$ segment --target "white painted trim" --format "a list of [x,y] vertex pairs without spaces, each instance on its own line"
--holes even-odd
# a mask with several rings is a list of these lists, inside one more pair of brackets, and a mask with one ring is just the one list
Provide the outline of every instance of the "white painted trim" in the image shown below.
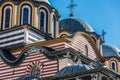
[[7,46],[20,43],[25,41],[23,40],[25,39],[22,40],[14,41],[10,43],[8,43],[1,45],[0,46],[1,47]]
[[46,11],[44,9],[40,9],[40,13],[39,20],[39,30],[41,26],[40,27],[41,16],[41,12],[45,13],[44,14],[44,31],[46,34],[46,26],[47,28],[46,21],[47,14]]
[[27,29],[26,30],[26,44],[28,41],[28,33],[29,33]]
[[22,12],[21,21],[21,25],[23,25],[23,14],[24,8],[28,8],[28,24],[30,24],[31,15],[30,17],[31,13],[31,9],[29,5],[25,5],[23,6],[22,7]]
[[5,23],[6,11],[9,7],[10,10],[10,17],[9,28],[11,28],[12,18],[12,7],[11,6],[7,6],[4,8],[3,21],[3,31],[5,28]]
[[19,33],[24,32],[24,30],[17,30],[12,32],[6,33],[1,35],[0,38],[9,36],[14,34],[18,34]]
[[28,32],[27,29],[24,29],[24,43],[27,43],[28,36]]
[[0,43],[6,42],[7,41],[11,41],[11,40],[19,38],[24,37],[24,33],[23,35],[16,36],[5,39],[0,41]]

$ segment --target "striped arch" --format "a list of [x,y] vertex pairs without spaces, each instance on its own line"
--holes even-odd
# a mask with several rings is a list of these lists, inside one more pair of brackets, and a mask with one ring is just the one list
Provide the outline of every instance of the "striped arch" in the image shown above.
[[[40,61],[34,61],[32,62],[27,66],[26,75],[30,76],[34,76],[30,73],[33,73],[31,72],[34,67],[38,67],[40,71],[39,77],[40,77],[42,72],[43,64],[40,63]],[[35,75],[35,77],[36,77],[36,76]]]

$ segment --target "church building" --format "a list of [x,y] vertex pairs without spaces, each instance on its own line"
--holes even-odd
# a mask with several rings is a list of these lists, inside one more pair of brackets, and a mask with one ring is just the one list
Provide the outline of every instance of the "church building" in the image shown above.
[[[103,36],[97,34],[88,23],[78,18],[75,18],[73,13],[71,12],[69,17],[64,19],[60,19],[60,15],[58,11],[52,6],[48,0],[0,0],[0,80],[120,80],[120,50],[117,48],[113,46],[106,43],[105,44],[104,37],[104,30],[103,32]],[[72,9],[75,5],[74,3],[73,5],[73,0],[71,0],[71,3],[69,7],[72,11]]]

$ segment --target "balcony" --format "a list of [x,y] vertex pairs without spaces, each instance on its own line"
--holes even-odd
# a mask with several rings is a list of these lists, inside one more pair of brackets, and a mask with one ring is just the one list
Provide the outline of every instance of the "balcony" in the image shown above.
[[42,32],[35,28],[30,26],[31,25],[24,25],[22,26],[17,26],[13,28],[5,30],[0,31],[0,48],[5,48],[6,49],[7,48],[8,49],[20,47],[25,45],[34,43],[49,40],[47,39],[52,39],[50,36]]

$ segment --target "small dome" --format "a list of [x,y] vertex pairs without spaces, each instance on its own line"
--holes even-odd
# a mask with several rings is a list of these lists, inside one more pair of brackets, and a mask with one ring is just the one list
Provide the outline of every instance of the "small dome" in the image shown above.
[[119,53],[119,49],[113,46],[105,44],[103,44],[102,47],[102,56],[107,58],[111,57],[115,57],[120,58]]
[[94,32],[90,25],[83,21],[79,19],[75,19],[73,16],[73,18],[69,18],[61,20],[59,23],[59,26],[60,30],[59,28],[60,32],[64,31],[72,33],[74,33],[78,31],[85,31],[90,32]]
[[70,75],[81,72],[86,71],[91,69],[93,68],[89,66],[84,64],[75,64],[77,65],[73,65],[65,67],[59,71],[56,75],[56,77],[60,77]]

